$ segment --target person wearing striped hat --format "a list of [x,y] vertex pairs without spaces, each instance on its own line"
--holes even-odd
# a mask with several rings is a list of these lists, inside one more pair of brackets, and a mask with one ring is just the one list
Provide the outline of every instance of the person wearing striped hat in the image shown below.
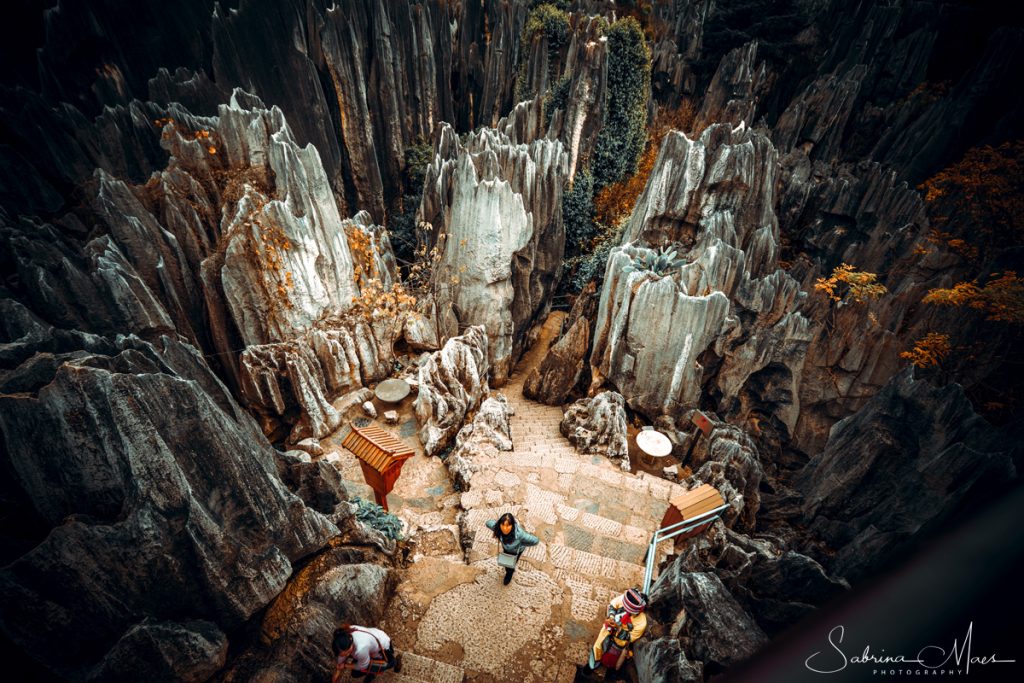
[[630,588],[621,595],[614,598],[608,606],[605,621],[589,656],[590,668],[596,668],[597,662],[601,660],[613,635],[620,634],[624,631],[628,633],[628,644],[623,650],[614,668],[619,669],[624,661],[632,655],[632,644],[642,637],[646,629],[647,621],[645,612],[647,605],[647,596],[637,588]]

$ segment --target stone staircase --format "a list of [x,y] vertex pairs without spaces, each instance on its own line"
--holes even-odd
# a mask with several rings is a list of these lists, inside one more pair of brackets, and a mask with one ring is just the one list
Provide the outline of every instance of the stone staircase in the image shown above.
[[[391,636],[406,659],[402,674],[385,673],[379,681],[570,683],[576,678],[576,666],[585,662],[609,600],[629,587],[642,584],[647,544],[667,509],[669,498],[683,491],[682,487],[649,475],[625,473],[601,456],[581,456],[559,432],[562,409],[534,403],[522,397],[522,381],[548,347],[544,335],[502,390],[514,412],[510,422],[514,450],[477,457],[469,491],[457,493],[450,486],[440,494],[446,475],[439,460],[418,455],[408,463],[390,501],[393,510],[417,532],[418,545],[381,625]],[[495,562],[497,543],[483,522],[511,511],[525,528],[542,541],[525,552],[510,586],[502,585],[503,570]],[[339,466],[358,491],[365,487],[356,466],[339,453]],[[558,319],[548,321],[547,337],[557,330]],[[427,498],[425,489],[438,494]]]
[[465,677],[463,670],[458,667],[409,652],[402,652],[403,664],[401,675],[391,672],[380,676],[382,682],[386,676],[388,680],[397,683],[462,683]]

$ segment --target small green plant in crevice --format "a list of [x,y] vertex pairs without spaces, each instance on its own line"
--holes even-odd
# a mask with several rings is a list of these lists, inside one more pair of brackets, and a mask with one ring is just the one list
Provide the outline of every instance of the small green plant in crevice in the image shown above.
[[593,241],[593,247],[591,252],[567,261],[565,267],[576,270],[571,279],[572,290],[579,293],[589,282],[594,281],[599,288],[611,249],[620,243],[625,224],[624,222],[609,228],[598,225],[598,229],[603,230]]
[[635,271],[649,271],[656,275],[661,276],[681,267],[687,263],[685,259],[677,258],[677,250],[663,246],[656,252],[652,250],[643,252],[635,259],[633,263],[624,267],[623,271],[627,273]]
[[437,455],[439,459],[444,463],[454,450],[456,446],[455,441],[453,440],[438,451]]
[[355,515],[358,521],[379,531],[388,538],[398,541],[402,539],[402,524],[398,517],[391,513],[385,511],[379,504],[356,497],[351,501],[358,506]]

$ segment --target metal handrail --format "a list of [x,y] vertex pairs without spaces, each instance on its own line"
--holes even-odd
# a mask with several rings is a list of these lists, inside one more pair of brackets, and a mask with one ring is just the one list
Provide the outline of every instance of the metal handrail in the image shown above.
[[724,504],[716,508],[690,519],[656,530],[653,534],[648,549],[645,566],[644,580],[642,589],[645,594],[649,593],[651,583],[653,579],[654,563],[657,545],[661,542],[670,539],[704,524],[712,522],[719,517],[724,510],[728,508],[730,504]]

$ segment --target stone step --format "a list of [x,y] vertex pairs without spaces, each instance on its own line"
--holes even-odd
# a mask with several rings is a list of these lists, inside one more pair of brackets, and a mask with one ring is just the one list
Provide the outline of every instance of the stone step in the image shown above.
[[[642,530],[647,538],[659,525],[669,505],[668,498],[686,490],[658,479],[604,473],[602,477],[594,476],[595,471],[579,468],[574,472],[560,472],[540,466],[525,467],[506,461],[487,471],[480,472],[474,476],[472,489],[462,494],[462,509],[516,505],[524,506],[535,522],[553,525],[570,517],[565,508],[576,509],[582,514],[606,519],[625,528],[633,527]],[[640,536],[629,538],[639,543]]]
[[[570,607],[572,618],[581,623],[594,622],[604,617],[607,606],[612,599],[623,592],[623,586],[610,586],[605,583],[592,581],[585,577],[563,569],[555,569],[554,578],[569,589],[571,597]],[[582,638],[589,644],[596,633],[596,629],[594,634],[588,632]]]
[[[570,445],[568,452],[562,453],[545,451],[541,452],[519,449],[501,454],[498,461],[502,467],[527,471],[553,470],[560,475],[571,475],[587,477],[601,482],[615,488],[666,502],[671,498],[687,491],[686,487],[642,472],[634,474],[617,469],[612,463],[595,464],[584,459],[588,457],[576,453]],[[560,477],[567,482],[572,482],[572,477]]]
[[[562,528],[566,533],[584,536],[588,535],[635,547],[645,552],[653,532],[643,528],[626,524],[560,503],[556,503],[544,507],[538,515],[534,513],[533,508],[526,506],[526,513],[523,505],[512,504],[497,507],[473,508],[462,517],[462,525],[463,533],[470,530],[477,541],[482,537],[486,541],[494,543],[492,532],[484,525],[487,520],[497,519],[506,512],[510,512],[523,522],[529,530],[533,531],[538,523]],[[568,543],[577,548],[583,543],[582,538],[578,544]],[[554,518],[550,517],[553,510]]]
[[[642,559],[639,563],[628,562],[581,550],[558,543],[542,543],[529,548],[522,555],[523,559],[542,565],[547,564],[570,573],[584,576],[592,581],[614,586],[627,587],[641,584],[645,568]],[[496,555],[497,547],[495,543],[485,541],[478,545],[474,544],[469,553],[469,562],[474,563],[493,560]]]
[[397,683],[463,683],[465,675],[463,670],[459,667],[407,651],[400,651],[403,659],[403,665],[401,674],[397,674],[392,671],[381,676],[381,682],[390,681]]

